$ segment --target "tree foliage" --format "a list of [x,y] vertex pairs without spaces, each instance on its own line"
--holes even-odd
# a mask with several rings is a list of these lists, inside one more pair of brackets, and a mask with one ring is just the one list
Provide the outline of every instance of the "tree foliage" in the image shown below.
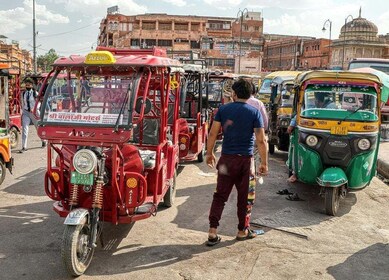
[[54,49],[50,49],[46,54],[38,56],[37,59],[37,66],[40,70],[44,72],[48,72],[50,70],[51,66],[54,62],[59,56],[58,55]]

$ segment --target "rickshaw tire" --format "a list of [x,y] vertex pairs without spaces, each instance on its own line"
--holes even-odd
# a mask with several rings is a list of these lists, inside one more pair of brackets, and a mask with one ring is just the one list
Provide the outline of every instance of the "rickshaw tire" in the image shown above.
[[[18,130],[14,127],[13,126],[10,130],[10,145],[11,149],[13,149],[17,148],[19,141],[19,134]],[[14,141],[11,140],[14,139]]]
[[340,194],[339,192],[340,188],[338,187],[327,187],[325,190],[325,206],[326,214],[332,216],[336,216],[337,213],[339,208],[340,200]]
[[197,159],[199,163],[202,163],[204,161],[205,155],[205,144],[203,144],[203,147],[201,151],[198,155]]
[[274,154],[275,150],[275,145],[271,144],[269,144],[269,152],[270,154]]
[[0,173],[1,171],[0,178],[0,185],[2,184],[5,178],[6,174],[6,167],[4,162],[3,159],[0,159]]
[[176,183],[177,171],[175,171],[173,177],[173,185],[169,187],[169,188],[165,194],[163,200],[163,206],[167,207],[168,208],[173,206],[174,204],[176,192]]
[[80,224],[78,225],[66,225],[63,235],[62,246],[61,251],[62,259],[67,270],[72,276],[76,277],[82,275],[86,271],[90,264],[94,254],[95,248],[90,249],[85,258],[85,261],[78,260],[77,255],[77,251],[78,239],[81,232],[87,224]]

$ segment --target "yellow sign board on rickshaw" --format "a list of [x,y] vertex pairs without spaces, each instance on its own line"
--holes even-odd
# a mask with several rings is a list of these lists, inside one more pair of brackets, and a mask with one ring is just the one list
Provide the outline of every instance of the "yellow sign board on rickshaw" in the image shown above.
[[87,55],[84,62],[86,63],[84,64],[105,64],[103,65],[113,64],[117,61],[116,60],[112,53],[108,51],[94,51],[87,54]]

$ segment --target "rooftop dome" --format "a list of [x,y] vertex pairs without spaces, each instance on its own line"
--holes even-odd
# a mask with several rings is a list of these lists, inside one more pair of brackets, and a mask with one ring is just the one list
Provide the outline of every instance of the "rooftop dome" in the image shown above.
[[351,21],[342,26],[341,30],[341,34],[342,33],[346,31],[347,33],[352,32],[369,32],[373,33],[378,34],[378,29],[376,25],[372,22],[366,19],[361,17],[361,10],[359,10],[359,17],[354,19]]

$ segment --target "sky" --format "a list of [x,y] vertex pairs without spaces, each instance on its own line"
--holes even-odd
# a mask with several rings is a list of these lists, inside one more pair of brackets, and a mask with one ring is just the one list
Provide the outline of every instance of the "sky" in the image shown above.
[[[326,25],[327,31],[321,31],[328,18],[332,23],[332,30],[331,39],[339,38],[340,29],[348,17],[348,22],[352,18],[347,16],[358,17],[360,6],[362,10],[362,17],[371,21],[377,25],[379,34],[389,34],[389,11],[387,0],[279,0],[122,0],[35,0],[37,42],[37,54],[42,55],[52,48],[61,56],[67,56],[71,54],[84,54],[96,46],[100,21],[105,17],[108,7],[118,5],[120,14],[131,15],[150,13],[164,13],[178,15],[237,17],[239,10],[247,9],[250,11],[261,12],[264,19],[264,33],[303,36],[311,36],[319,38],[329,38],[329,25],[327,21]],[[8,37],[7,42],[18,41],[22,48],[32,51],[33,46],[32,13],[33,0],[0,0],[0,35]]]

